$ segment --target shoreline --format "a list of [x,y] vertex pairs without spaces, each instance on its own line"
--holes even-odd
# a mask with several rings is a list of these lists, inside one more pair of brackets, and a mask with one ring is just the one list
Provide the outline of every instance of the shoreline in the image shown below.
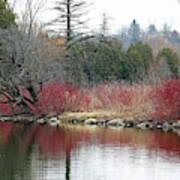
[[62,124],[70,124],[74,125],[78,124],[92,126],[106,127],[125,128],[134,128],[144,130],[150,130],[157,129],[162,130],[166,132],[174,130],[180,130],[180,120],[144,120],[136,119],[132,116],[127,116],[125,119],[123,113],[112,111],[108,111],[98,110],[100,111],[90,112],[66,112],[56,117],[57,116],[51,117],[39,118],[31,116],[21,116],[23,115],[15,116],[4,116],[0,117],[0,121],[3,122],[11,121],[15,123],[19,123],[30,124],[36,122],[42,125],[46,124],[50,124],[52,126],[58,127]]

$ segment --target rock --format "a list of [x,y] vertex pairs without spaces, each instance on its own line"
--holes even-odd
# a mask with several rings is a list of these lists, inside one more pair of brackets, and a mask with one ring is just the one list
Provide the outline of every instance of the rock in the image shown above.
[[136,127],[143,130],[152,129],[153,127],[152,123],[148,122],[140,122],[140,123],[136,125]]
[[162,129],[163,127],[163,123],[161,122],[157,122],[155,125],[156,128],[158,129]]
[[83,122],[83,120],[74,119],[70,119],[68,120],[62,120],[62,122],[66,123],[70,123],[75,124]]
[[170,131],[174,128],[173,127],[170,123],[166,122],[164,122],[162,126],[163,131],[168,132],[166,131]]
[[108,121],[107,119],[98,119],[97,125],[100,126],[105,126]]
[[85,119],[84,124],[93,125],[98,123],[97,119],[93,118],[90,118],[86,120]]
[[37,119],[34,117],[29,117],[28,120],[29,122],[33,122]]
[[117,118],[118,119],[114,119],[107,122],[107,126],[120,126],[125,127],[125,124],[123,119]]
[[173,123],[172,127],[173,125],[173,128],[178,129],[180,129],[180,120],[176,121],[178,122]]
[[67,119],[69,120],[64,120],[61,122],[66,123],[72,123],[74,121],[71,119]]
[[22,120],[18,117],[20,116],[16,116],[11,118],[12,122],[17,123],[22,122]]
[[57,117],[53,117],[49,119],[48,120],[48,124],[51,124],[49,125],[54,126],[59,127],[59,126],[61,122],[58,118],[57,120]]
[[72,122],[74,124],[76,124],[80,122],[76,119],[73,119]]
[[126,121],[125,123],[125,127],[130,128],[134,127],[135,123],[132,121]]
[[42,125],[46,124],[46,119],[45,118],[41,118],[37,120],[37,124],[38,123]]
[[1,117],[0,120],[3,122],[11,120],[10,119],[10,117]]

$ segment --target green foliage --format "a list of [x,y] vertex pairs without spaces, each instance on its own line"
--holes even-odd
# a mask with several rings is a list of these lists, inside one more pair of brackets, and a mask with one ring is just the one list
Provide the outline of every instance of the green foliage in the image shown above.
[[[91,42],[91,46],[93,51],[91,51],[91,58],[90,62],[88,61],[86,61],[85,66],[85,71],[88,75],[89,79],[93,79],[96,82],[112,79],[110,80],[116,80],[121,78],[122,77],[121,72],[121,61],[123,61],[124,54],[125,54],[122,50],[122,42],[114,39],[109,39],[111,40],[106,39],[106,41]],[[89,73],[89,74],[87,73],[88,71]]]
[[15,15],[8,6],[7,2],[3,0],[0,0],[0,28],[7,28],[12,22],[14,25],[15,21]]
[[144,76],[148,73],[148,68],[153,60],[152,52],[151,48],[147,45],[140,42],[130,46],[127,52],[122,50],[122,42],[116,39],[110,39],[106,38],[86,41],[87,42],[80,43],[73,48],[71,54],[73,58],[71,66],[71,71],[75,73],[72,74],[76,74],[76,79],[79,73],[79,79],[88,79],[89,82],[100,82],[108,80],[121,80],[121,79],[130,81],[134,81],[143,80]]
[[122,59],[122,46],[120,41],[106,38],[101,39],[103,38],[96,37],[95,39],[90,39],[82,42],[76,43],[76,46],[71,47],[71,53],[70,51],[71,56],[68,59],[70,63],[70,70],[73,75],[72,77],[77,82],[78,80],[78,85],[83,79],[87,79],[89,83],[90,82],[97,82],[106,80],[111,79],[117,79],[119,76],[120,59]]
[[143,66],[144,70],[143,70],[144,72],[142,73],[147,73],[148,69],[148,68],[152,62],[153,61],[153,57],[152,50],[150,46],[146,44],[144,44],[141,41],[137,42],[137,43],[130,46],[127,52],[128,53],[130,53],[132,51],[137,51],[139,53],[140,57],[139,57],[141,60],[141,66]]
[[140,53],[139,53],[137,49],[133,49],[129,51],[128,50],[126,64],[124,71],[126,71],[127,76],[126,77],[125,79],[132,81],[142,79],[142,78],[144,74],[145,69],[142,57]]
[[178,71],[180,64],[180,60],[177,54],[172,49],[168,48],[165,48],[161,50],[158,55],[158,59],[164,58],[164,59],[172,72],[176,76],[178,75]]

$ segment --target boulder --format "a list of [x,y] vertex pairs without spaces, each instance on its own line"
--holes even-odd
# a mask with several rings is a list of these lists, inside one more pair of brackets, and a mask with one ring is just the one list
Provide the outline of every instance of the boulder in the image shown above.
[[125,127],[130,128],[134,127],[135,123],[136,122],[130,121],[126,121],[125,123]]
[[153,127],[152,123],[148,122],[141,122],[137,124],[136,127],[143,130],[152,129]]
[[1,117],[0,120],[3,122],[11,120],[11,118],[9,117]]
[[171,131],[173,129],[173,125],[167,122],[164,122],[162,126],[163,131],[168,132],[166,131]]
[[80,120],[76,119],[73,119],[72,122],[74,124],[80,123]]
[[37,119],[37,123],[38,123],[42,125],[46,124],[46,119],[44,118],[39,118],[41,119]]
[[105,126],[108,121],[107,119],[98,119],[97,125],[101,126]]
[[156,129],[162,129],[163,127],[163,123],[161,122],[157,122],[155,125]]
[[59,126],[61,122],[58,118],[57,120],[57,117],[53,117],[49,119],[48,120],[48,124],[51,124],[49,125],[54,126],[59,127]]
[[97,124],[98,123],[97,119],[93,118],[88,118],[90,119],[86,119],[84,122],[84,124],[93,125]]
[[173,123],[173,128],[178,129],[180,129],[180,120],[178,120],[178,121]]
[[117,118],[118,119],[114,119],[107,122],[107,126],[118,126],[125,127],[125,124],[123,119]]

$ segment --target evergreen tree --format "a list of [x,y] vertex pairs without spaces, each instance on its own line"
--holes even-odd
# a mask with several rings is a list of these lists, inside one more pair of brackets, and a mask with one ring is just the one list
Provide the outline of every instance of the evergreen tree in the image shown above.
[[163,37],[168,39],[170,34],[170,27],[166,22],[163,27],[162,34],[163,32]]
[[148,29],[148,33],[151,35],[153,35],[157,33],[157,30],[154,24],[150,24],[152,25],[149,25]]
[[6,0],[0,0],[0,28],[7,28],[11,23],[15,23],[15,15],[11,10],[8,5],[8,4]]
[[130,43],[132,44],[137,43],[140,39],[141,32],[139,24],[138,25],[135,19],[134,19],[130,26],[128,33],[128,38]]
[[171,31],[170,37],[167,39],[172,43],[180,43],[180,39],[179,34],[175,29],[172,33]]
[[145,67],[144,68],[144,73],[147,73],[148,69],[151,63],[152,65],[153,61],[153,56],[151,47],[147,44],[143,44],[140,40],[139,42],[130,46],[127,52],[129,53],[130,52],[134,50],[135,50],[140,54],[141,58],[140,58],[142,61],[141,66]]
[[50,24],[56,25],[58,30],[58,33],[64,37],[65,37],[66,44],[67,43],[76,38],[79,38],[82,34],[85,22],[83,19],[84,15],[86,14],[85,10],[86,6],[86,1],[82,0],[58,0],[60,1],[56,1],[56,4],[54,9],[57,11],[58,15],[56,19],[52,21],[52,23]]
[[169,67],[171,71],[174,75],[174,76],[178,76],[179,72],[180,62],[180,60],[178,56],[172,49],[168,48],[165,48],[161,50],[158,55],[158,60],[162,59],[163,57],[165,61]]
[[143,42],[139,42],[135,44],[133,44],[128,48],[127,55],[126,65],[125,68],[126,68],[125,71],[127,71],[127,75],[126,79],[130,80],[131,81],[143,80],[145,76],[146,75],[147,75],[148,70],[153,61],[152,49],[146,44],[141,43]]

